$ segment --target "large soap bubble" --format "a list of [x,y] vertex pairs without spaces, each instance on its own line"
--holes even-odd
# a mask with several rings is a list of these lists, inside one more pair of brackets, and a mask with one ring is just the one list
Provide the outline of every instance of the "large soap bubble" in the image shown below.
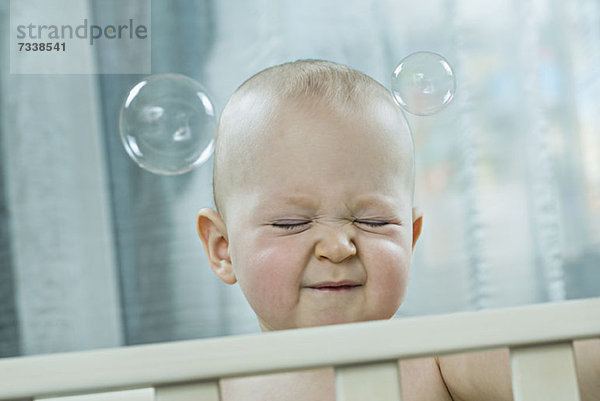
[[120,112],[120,135],[125,148],[130,157],[141,167],[156,174],[172,175],[185,173],[200,165],[210,158],[214,149],[214,140],[216,128],[216,119],[214,106],[202,85],[187,76],[172,74],[162,74],[148,77],[135,85],[128,93]]
[[454,96],[456,85],[454,74],[447,60],[440,55],[432,52],[421,51],[411,54],[403,59],[394,70],[391,81],[392,94],[397,103],[409,113],[423,116],[437,113],[450,103]]

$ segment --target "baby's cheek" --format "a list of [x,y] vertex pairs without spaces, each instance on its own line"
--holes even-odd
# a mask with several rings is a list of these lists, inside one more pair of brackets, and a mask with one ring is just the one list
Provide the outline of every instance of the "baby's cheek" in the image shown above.
[[406,290],[410,266],[410,253],[401,245],[391,242],[385,242],[378,245],[372,255],[372,269],[368,272],[369,278],[372,282],[377,309],[385,315],[393,315],[403,300]]
[[246,278],[246,285],[251,288],[251,294],[247,294],[253,298],[250,301],[255,307],[261,309],[265,313],[285,313],[285,310],[293,306],[297,297],[300,273],[297,266],[293,266],[293,251],[281,246],[267,246],[263,247],[257,247],[254,255],[249,255],[252,261],[247,267]]

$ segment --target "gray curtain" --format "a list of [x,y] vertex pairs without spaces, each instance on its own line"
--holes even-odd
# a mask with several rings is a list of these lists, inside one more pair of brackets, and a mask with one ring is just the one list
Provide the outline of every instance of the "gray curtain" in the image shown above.
[[[367,73],[388,87],[392,70],[403,57],[417,50],[437,51],[450,61],[457,77],[457,96],[447,109],[430,117],[407,116],[416,144],[417,182],[416,203],[425,211],[424,228],[414,256],[408,295],[397,316],[412,316],[600,296],[600,98],[600,5],[594,0],[501,2],[472,0],[280,2],[265,1],[156,0],[151,3],[152,73],[178,72],[202,82],[220,111],[232,92],[245,79],[267,66],[301,58],[322,58],[344,63]],[[211,205],[211,162],[181,176],[162,177],[141,170],[125,153],[118,134],[118,115],[125,94],[143,75],[10,75],[6,40],[0,43],[0,356],[25,355],[257,332],[258,326],[238,287],[222,284],[209,270],[194,226],[198,209]],[[108,18],[118,12],[133,12],[123,1],[117,9],[98,0],[77,2],[93,18]],[[104,46],[93,56],[96,63],[135,57],[135,49],[118,52]],[[8,38],[9,1],[0,0],[0,30]],[[71,11],[52,9],[51,1],[39,14]]]

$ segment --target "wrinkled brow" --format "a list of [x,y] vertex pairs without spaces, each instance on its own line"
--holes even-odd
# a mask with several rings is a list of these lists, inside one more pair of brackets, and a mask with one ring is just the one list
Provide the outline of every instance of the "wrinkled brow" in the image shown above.
[[[401,203],[397,198],[388,195],[378,194],[370,194],[357,197],[354,199],[350,199],[344,203],[347,208],[353,211],[359,211],[367,209],[376,209],[388,212],[397,210]],[[317,209],[319,206],[319,201],[313,197],[305,195],[287,195],[279,197],[271,197],[264,199],[260,202],[261,206],[267,208],[271,208],[281,206],[293,206],[300,207],[304,209]]]

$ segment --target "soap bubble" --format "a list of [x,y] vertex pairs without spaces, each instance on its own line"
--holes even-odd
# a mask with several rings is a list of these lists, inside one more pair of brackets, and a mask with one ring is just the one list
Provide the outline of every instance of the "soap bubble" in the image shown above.
[[216,129],[215,109],[204,88],[197,82],[186,76],[174,74],[162,74],[148,77],[135,85],[128,93],[120,112],[120,135],[125,148],[130,157],[141,167],[153,173],[165,175],[172,175],[185,173],[202,164],[211,157],[214,147],[214,140]]
[[456,85],[454,74],[447,60],[435,53],[422,51],[411,54],[403,59],[394,70],[391,81],[392,94],[397,103],[407,111],[412,114],[424,116],[434,114],[438,112],[450,103],[454,96]]

